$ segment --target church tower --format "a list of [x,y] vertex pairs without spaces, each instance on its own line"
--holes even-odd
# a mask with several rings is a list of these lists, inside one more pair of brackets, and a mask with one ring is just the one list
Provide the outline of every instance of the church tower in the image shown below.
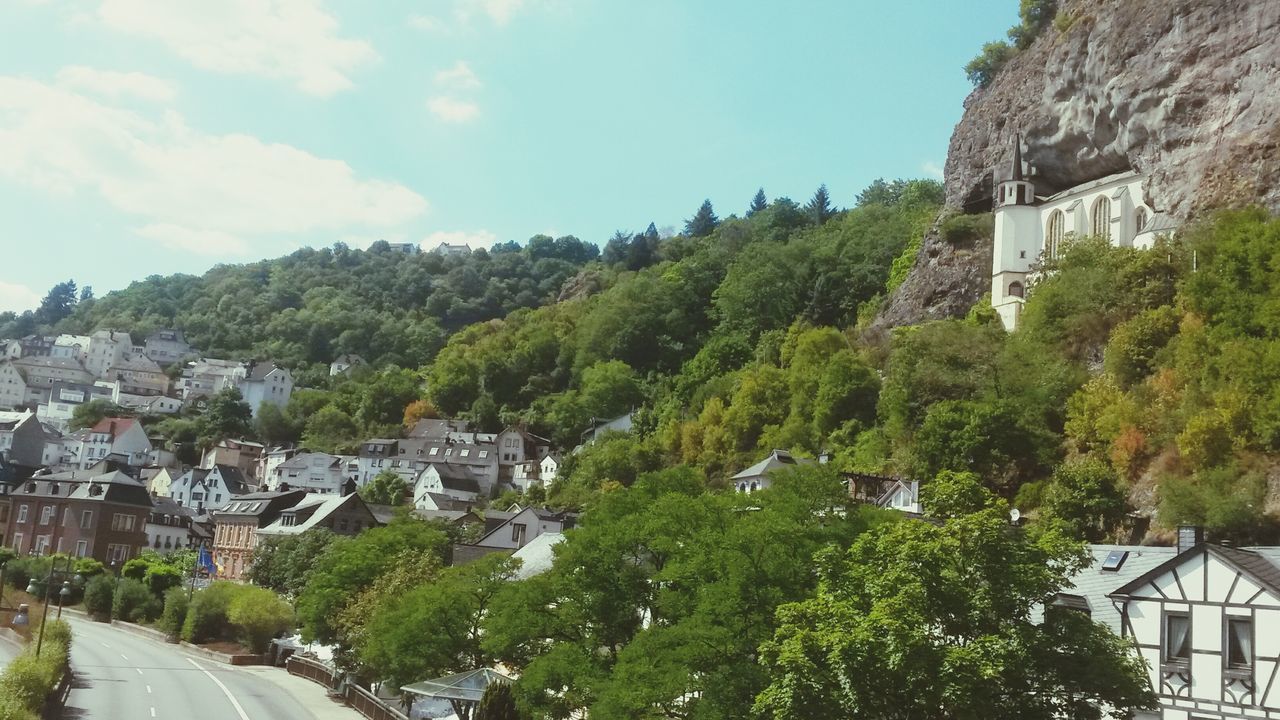
[[991,301],[1006,329],[1011,331],[1016,328],[1021,313],[1028,275],[1039,254],[1040,244],[1039,210],[1035,207],[1034,185],[1025,179],[1022,161],[1020,136],[1015,134],[1008,179],[1001,181],[996,188],[994,208],[994,247],[992,273]]

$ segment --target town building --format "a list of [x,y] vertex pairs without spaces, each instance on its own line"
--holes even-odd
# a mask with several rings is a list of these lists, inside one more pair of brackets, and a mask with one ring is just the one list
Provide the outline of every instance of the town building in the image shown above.
[[12,361],[13,366],[23,374],[27,388],[25,403],[33,407],[47,400],[51,387],[58,382],[68,382],[82,384],[93,384],[95,377],[74,358],[60,358],[49,356],[37,357],[25,357]]
[[61,439],[41,423],[35,414],[28,411],[17,412],[11,411],[0,412],[0,454],[9,464],[33,470],[58,464],[61,454]]
[[423,496],[428,494],[445,496],[466,503],[473,503],[481,496],[481,488],[473,474],[464,466],[441,462],[428,464],[416,481],[414,491],[415,506],[425,509],[438,508],[438,502],[433,497],[429,504],[423,502]]
[[1082,612],[1133,642],[1146,667],[1160,707],[1156,712],[1137,712],[1135,720],[1220,720],[1226,718],[1280,718],[1280,551],[1280,547],[1235,548],[1205,542],[1200,528],[1180,528],[1178,547],[1092,546],[1095,564],[1079,572],[1055,600],[1053,605]]
[[49,354],[53,357],[74,359],[82,363],[87,359],[91,340],[89,336],[66,334],[61,334],[56,337]]
[[49,424],[65,432],[77,408],[94,400],[103,400],[110,401],[112,396],[109,388],[100,385],[58,381],[50,387],[48,397],[36,407],[36,412],[41,421]]
[[148,542],[147,548],[163,555],[182,549],[192,549],[197,547],[198,534],[193,531],[195,513],[192,509],[182,506],[171,498],[152,495],[153,506],[148,516],[145,530]]
[[139,553],[148,543],[145,527],[152,504],[149,493],[141,483],[120,472],[97,473],[69,472],[31,478],[0,486],[0,543],[22,554],[68,553],[76,557],[91,557],[105,564],[119,566]]
[[190,404],[201,398],[208,398],[227,388],[237,387],[246,376],[245,365],[239,362],[209,358],[202,358],[188,362],[177,384],[183,401]]
[[451,244],[446,242],[442,242],[431,252],[447,257],[466,257],[470,255],[472,251],[468,244]]
[[161,329],[150,334],[145,340],[143,354],[148,358],[163,367],[167,367],[175,364],[191,353],[192,349],[185,339],[181,330],[173,329]]
[[266,450],[262,444],[248,440],[227,438],[217,442],[204,452],[199,467],[207,469],[213,468],[217,465],[224,465],[238,468],[244,476],[257,481],[263,454]]
[[85,368],[95,377],[104,378],[108,376],[108,371],[120,363],[132,353],[134,347],[131,337],[126,333],[109,330],[99,330],[91,334],[89,346],[84,362]]
[[12,359],[23,358],[45,357],[50,356],[57,338],[50,336],[29,335],[18,339],[9,341],[5,347],[5,356]]
[[28,397],[26,380],[19,368],[11,361],[7,359],[0,362],[0,409],[18,409],[26,406]]
[[171,482],[169,489],[171,497],[182,505],[192,509],[199,515],[222,509],[239,496],[246,495],[252,491],[247,479],[238,467],[226,465],[216,465],[211,468],[191,468]]
[[168,392],[170,382],[168,377],[157,363],[143,355],[136,355],[129,353],[116,360],[102,377],[115,382],[118,393],[139,396],[149,396],[162,395]]
[[1100,178],[1048,196],[1036,196],[1034,184],[1023,166],[1020,138],[1015,137],[1008,176],[996,186],[994,202],[994,246],[990,302],[1009,331],[1017,327],[1028,287],[1044,261],[1057,258],[1071,239],[1091,236],[1104,238],[1119,247],[1150,248],[1157,236],[1171,233],[1176,226],[1169,216],[1157,212],[1147,201],[1143,188],[1145,177],[1132,170]]
[[213,514],[214,531],[213,542],[213,557],[219,579],[242,580],[250,566],[253,552],[258,542],[258,531],[276,521],[282,511],[297,504],[307,495],[304,491],[295,490],[282,492],[261,492],[242,495]]
[[739,472],[730,478],[730,482],[736,491],[742,493],[751,493],[769,488],[773,481],[773,474],[778,471],[816,462],[807,458],[796,458],[788,451],[775,449],[761,461]]
[[352,469],[355,459],[348,456],[333,455],[325,453],[301,453],[277,465],[272,474],[267,480],[267,487],[274,490],[287,489],[291,490],[298,489],[316,493],[333,495],[342,494],[350,482],[355,483],[356,472]]
[[140,467],[149,464],[153,447],[140,421],[134,418],[109,417],[103,419],[89,429],[83,440],[81,448],[77,456],[79,469],[86,469],[110,456],[116,457],[129,466]]
[[277,468],[303,451],[299,448],[288,446],[275,446],[265,451],[260,461],[258,471],[254,476],[267,484],[269,489],[275,489],[274,484],[277,480]]
[[265,402],[283,408],[288,404],[293,388],[293,379],[289,370],[273,363],[248,363],[245,379],[240,382],[239,389],[244,401],[250,408],[255,419],[258,415],[259,409]]
[[346,373],[354,368],[367,365],[366,361],[360,356],[356,354],[343,354],[338,357],[330,364],[329,371],[329,376],[335,376]]
[[381,524],[371,510],[357,494],[336,496],[308,495],[294,505],[281,511],[278,518],[258,531],[259,540],[268,537],[278,537],[298,535],[311,529],[323,529],[341,535],[355,535],[364,530]]
[[[554,511],[547,508],[537,507],[518,508],[473,545],[484,548],[518,550],[544,533],[561,533],[574,526],[577,518],[576,514],[565,511]],[[487,521],[492,513],[486,513]]]
[[387,242],[388,249],[394,252],[407,255],[416,255],[420,253],[421,249],[419,244],[411,242],[399,242],[393,243]]

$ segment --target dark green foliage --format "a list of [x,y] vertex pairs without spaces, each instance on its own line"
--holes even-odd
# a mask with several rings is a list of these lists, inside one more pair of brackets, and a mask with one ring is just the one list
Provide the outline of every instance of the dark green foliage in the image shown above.
[[95,399],[75,407],[70,422],[70,428],[83,428],[92,427],[106,417],[133,417],[135,412],[104,399]]
[[488,686],[475,711],[474,720],[521,720],[526,716],[519,711],[511,685],[503,682],[495,682]]
[[398,506],[404,504],[408,486],[405,480],[391,470],[385,470],[380,472],[358,491],[361,498],[367,503]]
[[707,237],[713,232],[719,223],[709,199],[704,201],[692,218],[685,222],[685,234],[692,237]]
[[289,597],[297,597],[305,585],[308,576],[317,561],[327,550],[336,536],[325,528],[314,528],[298,535],[264,538],[256,545],[247,578],[256,585],[263,586]]
[[235,388],[226,388],[210,398],[206,409],[196,420],[197,444],[202,448],[207,448],[225,438],[252,437],[254,432],[251,408],[245,403],[239,391]]
[[184,587],[172,587],[164,595],[163,608],[158,627],[170,637],[176,639],[181,635],[190,603],[188,599],[188,589]]
[[163,608],[162,604],[141,581],[126,577],[120,579],[116,586],[111,608],[111,617],[118,619],[137,623],[152,621],[159,616]]
[[822,183],[816,191],[814,195],[804,209],[810,220],[816,225],[822,225],[837,212],[831,205],[830,198],[826,185]]
[[219,639],[226,639],[229,633],[228,612],[239,586],[227,581],[216,581],[196,593],[188,607],[182,628],[181,636],[184,641],[195,643],[201,643]]
[[987,88],[1003,68],[1017,53],[1016,48],[1003,41],[997,40],[983,45],[981,52],[964,66],[964,71],[969,81],[976,87]]
[[77,298],[77,288],[73,279],[54,285],[42,300],[35,314],[36,321],[44,325],[54,325],[71,314],[76,304]]
[[761,186],[753,197],[747,212],[747,217],[750,217],[756,213],[763,211],[768,207],[768,200]]
[[1070,536],[1101,543],[1123,518],[1125,511],[1125,502],[1115,471],[1105,463],[1091,458],[1062,464],[1054,471],[1051,482],[1044,493],[1041,509],[1046,518],[1062,522]]
[[1204,526],[1213,538],[1229,540],[1245,545],[1253,545],[1270,536],[1272,531],[1264,515],[1267,488],[1265,477],[1256,471],[1243,470],[1235,465],[1197,472],[1189,477],[1165,477],[1161,484],[1160,521],[1170,527],[1186,524]]
[[91,578],[87,583],[84,595],[84,604],[87,612],[96,619],[103,620],[110,619],[112,615],[113,599],[117,580],[114,576],[103,574]]
[[983,239],[989,239],[994,237],[994,215],[987,213],[975,215],[954,215],[946,219],[940,226],[940,231],[944,240],[949,244],[960,247],[968,247]]

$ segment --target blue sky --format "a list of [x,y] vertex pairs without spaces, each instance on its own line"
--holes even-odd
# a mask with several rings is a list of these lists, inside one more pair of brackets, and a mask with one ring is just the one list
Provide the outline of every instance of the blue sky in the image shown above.
[[216,263],[248,261],[341,241],[360,248],[379,238],[435,244],[444,239],[482,245],[547,232],[602,243],[617,229],[676,228],[708,197],[721,216],[742,212],[757,187],[804,202],[823,181],[843,207],[875,177],[940,177],[948,140],[969,88],[961,65],[1015,21],[1015,0],[750,2],[719,0],[0,0],[0,310],[27,310],[56,282],[71,278],[101,294],[152,274],[201,273]]

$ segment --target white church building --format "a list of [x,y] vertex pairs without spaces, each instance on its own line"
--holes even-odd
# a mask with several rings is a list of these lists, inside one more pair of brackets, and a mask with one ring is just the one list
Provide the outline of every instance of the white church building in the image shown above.
[[1145,199],[1142,175],[1129,171],[1097,179],[1048,196],[1037,196],[1032,182],[1024,174],[1019,138],[1015,138],[1009,178],[997,184],[994,202],[994,247],[992,271],[991,301],[1006,329],[1011,331],[1018,326],[1027,288],[1042,260],[1056,258],[1071,237],[1097,236],[1107,238],[1114,246],[1150,248],[1158,235],[1170,233],[1174,227],[1169,218],[1155,213]]

